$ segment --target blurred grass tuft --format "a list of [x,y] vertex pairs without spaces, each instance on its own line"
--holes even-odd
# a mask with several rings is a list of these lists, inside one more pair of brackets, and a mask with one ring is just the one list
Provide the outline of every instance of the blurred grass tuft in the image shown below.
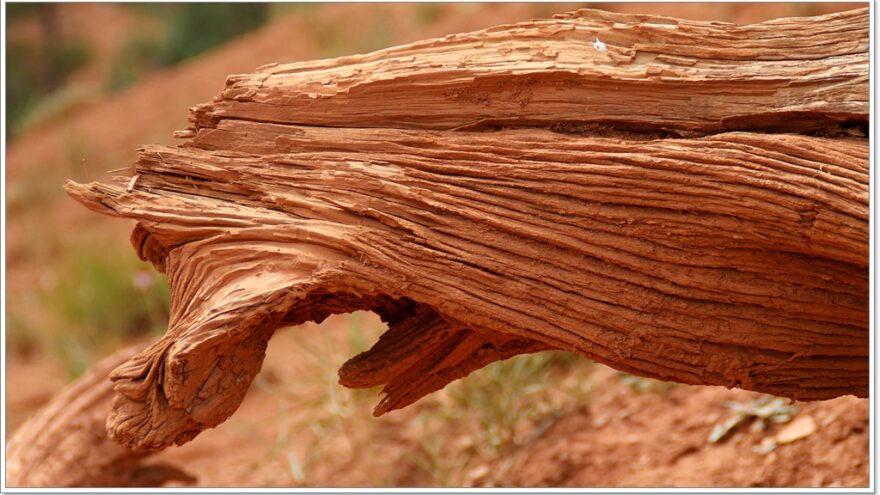
[[5,57],[7,79],[6,84],[6,96],[7,138],[16,135],[37,120],[30,112],[39,107],[43,100],[61,87],[63,82],[74,72],[88,63],[92,54],[84,43],[76,39],[51,38],[40,45],[11,42],[7,45]]
[[[450,385],[431,400],[431,396],[425,399],[419,417],[425,431],[420,434],[420,447],[416,453],[417,465],[429,476],[432,486],[468,486],[479,480],[470,479],[468,474],[473,468],[499,462],[515,448],[527,444],[553,424],[556,419],[586,404],[595,385],[590,376],[593,369],[592,361],[559,350],[518,356],[491,364]],[[457,431],[458,435],[450,435],[449,431]],[[497,479],[482,481],[501,482]]]
[[63,361],[71,377],[80,376],[98,354],[118,347],[130,339],[148,334],[155,335],[163,333],[168,322],[169,292],[167,282],[152,267],[136,259],[130,251],[109,250],[97,244],[70,244],[65,251],[63,261],[44,295],[44,303],[55,325],[43,330],[53,349]]
[[[297,373],[297,380],[292,383],[279,383],[265,374],[257,375],[253,385],[278,400],[280,411],[275,417],[279,424],[279,431],[266,457],[254,460],[256,465],[273,458],[277,459],[282,470],[290,476],[288,481],[297,486],[307,486],[325,456],[333,455],[339,443],[347,444],[351,455],[361,455],[364,463],[381,462],[380,457],[370,454],[368,442],[364,442],[363,435],[376,427],[371,414],[371,403],[376,400],[378,389],[346,389],[338,384],[338,367],[350,357],[367,349],[384,329],[382,324],[366,324],[366,313],[356,312],[344,317],[346,321],[344,338],[325,329],[316,329],[318,336],[288,330],[284,337],[292,339],[299,349],[295,356],[304,357],[305,370]],[[380,485],[385,481],[376,479],[375,484]],[[375,472],[381,472],[377,463]]]
[[618,372],[618,379],[629,386],[632,391],[638,394],[649,394],[653,393],[662,394],[678,386],[677,383],[627,374],[628,373]]
[[431,26],[439,20],[445,12],[443,4],[429,2],[417,4],[415,11],[418,23],[422,26]]
[[109,86],[111,90],[118,91],[134,83],[145,76],[161,67],[161,62],[159,58],[159,53],[161,49],[161,44],[158,40],[142,35],[136,35],[126,40],[113,62],[109,77]]
[[50,93],[30,104],[26,112],[20,116],[17,124],[19,131],[25,131],[42,123],[60,119],[66,114],[73,111],[78,107],[100,99],[101,95],[97,88],[81,85],[68,85]]
[[182,3],[178,4],[129,4],[130,8],[144,12],[159,22],[160,34],[152,32],[138,32],[133,34],[120,49],[113,62],[108,85],[111,90],[120,90],[134,83],[146,75],[163,68],[173,66],[207,51],[231,39],[260,27],[268,20],[272,11],[269,3]]
[[[283,384],[262,373],[254,382],[257,387],[277,399],[282,411],[275,417],[279,422],[279,436],[272,440],[268,457],[254,461],[259,465],[274,457],[280,473],[287,473],[290,482],[298,486],[309,486],[319,479],[324,459],[346,455],[358,456],[359,469],[376,475],[368,481],[375,486],[434,486],[447,487],[474,484],[469,474],[490,463],[497,462],[514,449],[531,441],[563,415],[586,404],[593,389],[591,361],[569,353],[548,352],[519,356],[487,366],[406,408],[377,420],[369,413],[378,400],[378,389],[354,390],[342,388],[338,383],[338,368],[348,358],[367,349],[385,329],[374,316],[359,312],[348,315],[345,328],[336,333],[328,329],[319,329],[320,335],[296,332],[288,335],[298,349],[294,354],[307,360],[309,369],[296,372],[296,382]],[[410,440],[401,444],[395,460],[372,450],[388,443],[382,439],[390,423],[405,432],[394,434]]]
[[269,13],[268,3],[182,3],[167,6],[163,11],[167,17],[167,36],[159,53],[159,57],[162,65],[173,65],[216,46],[229,39],[257,28],[267,21]]

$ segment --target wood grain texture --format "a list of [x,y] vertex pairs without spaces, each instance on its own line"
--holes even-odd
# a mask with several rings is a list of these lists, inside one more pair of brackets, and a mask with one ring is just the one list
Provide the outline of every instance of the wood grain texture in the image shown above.
[[[867,123],[867,9],[806,19],[784,19],[745,27],[588,11],[331,60],[265,67],[250,75],[232,77],[214,102],[196,107],[183,145],[142,147],[133,174],[110,183],[66,184],[70,196],[95,211],[138,221],[131,239],[139,255],[167,274],[171,290],[171,319],[167,335],[112,373],[116,393],[107,427],[112,438],[132,448],[153,449],[188,441],[204,429],[218,425],[236,410],[260,365],[270,336],[280,327],[360,309],[376,310],[390,328],[372,349],[348,362],[339,373],[342,385],[385,388],[376,415],[401,407],[492,361],[546,349],[565,349],[634,374],[687,383],[739,387],[804,400],[868,394],[868,140],[856,136]],[[601,53],[591,45],[598,36],[608,47]]]
[[[728,130],[805,130],[825,128],[834,122],[865,121],[868,113],[868,9],[863,9],[811,18],[787,18],[746,26],[584,10],[568,15],[417,42],[362,55],[262,67],[252,74],[229,76],[226,88],[213,102],[192,108],[193,130],[215,126],[226,119],[323,126],[449,129],[461,127],[596,123],[628,128],[706,133]],[[596,38],[606,44],[605,52],[594,48]]]
[[[271,154],[151,146],[143,149],[136,165],[137,186],[128,193],[124,177],[117,184],[67,185],[74,198],[100,212],[137,219],[145,237],[138,236],[141,255],[166,271],[172,290],[172,320],[167,336],[139,358],[113,374],[120,392],[112,421],[115,436],[155,447],[185,440],[205,426],[219,423],[234,411],[258,369],[267,340],[276,327],[358,309],[373,309],[394,323],[388,335],[405,349],[373,350],[375,365],[390,361],[397,364],[363,382],[364,386],[422,379],[439,386],[461,375],[417,372],[437,359],[466,360],[484,344],[495,360],[511,355],[486,335],[514,341],[520,352],[549,348],[570,350],[632,373],[682,382],[734,386],[805,400],[867,393],[867,142],[791,135],[732,133],[703,138],[642,141],[568,136],[537,130],[466,133],[364,129],[327,129],[248,123],[237,127],[257,147],[260,135],[273,136]],[[343,383],[359,385],[355,364],[343,369]],[[431,308],[428,318],[408,306]],[[157,403],[170,410],[156,415]]]

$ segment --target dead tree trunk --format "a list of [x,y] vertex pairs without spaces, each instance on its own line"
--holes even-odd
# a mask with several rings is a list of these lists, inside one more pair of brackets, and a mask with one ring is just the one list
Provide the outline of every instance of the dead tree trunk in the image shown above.
[[377,414],[401,407],[492,361],[546,349],[564,349],[635,374],[688,383],[737,387],[807,400],[868,393],[868,91],[868,9],[811,18],[783,19],[746,26],[589,11],[411,44],[360,56],[264,67],[251,74],[231,77],[215,101],[194,108],[183,145],[143,147],[133,175],[109,184],[66,184],[71,196],[94,211],[138,221],[131,240],[140,256],[167,274],[173,296],[168,334],[112,373],[116,392],[108,425],[110,436],[130,448],[155,449],[187,441],[233,414],[258,370],[269,338],[280,327],[359,309],[376,310],[390,325],[382,340],[340,370],[341,384],[356,387],[386,385]]

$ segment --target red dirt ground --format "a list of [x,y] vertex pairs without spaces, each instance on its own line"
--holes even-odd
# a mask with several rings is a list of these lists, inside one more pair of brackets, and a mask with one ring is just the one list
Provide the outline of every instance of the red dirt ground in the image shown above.
[[727,401],[746,401],[755,399],[759,394],[716,387],[677,387],[663,394],[633,395],[632,391],[606,379],[599,394],[581,411],[562,418],[531,444],[517,451],[509,461],[512,484],[518,486],[599,486],[758,487],[796,486],[801,487],[863,487],[868,485],[868,401],[850,397],[821,402],[799,403],[799,416],[811,416],[818,426],[816,433],[794,443],[781,445],[767,455],[751,450],[764,438],[779,432],[783,427],[775,424],[765,432],[755,434],[743,426],[717,444],[710,444],[707,439],[713,425],[729,417],[729,411],[718,406]]
[[[285,331],[274,337],[262,373],[240,409],[227,423],[207,432],[188,445],[163,452],[155,460],[178,465],[197,478],[197,486],[363,486],[378,485],[431,486],[442,482],[478,486],[860,486],[868,485],[868,402],[850,397],[801,405],[800,415],[814,418],[817,432],[763,455],[751,448],[786,425],[773,425],[768,432],[756,433],[741,427],[717,445],[706,441],[713,426],[730,416],[722,402],[753,400],[758,394],[711,387],[678,386],[661,393],[637,394],[614,371],[597,366],[591,376],[595,383],[590,399],[551,423],[535,425],[524,435],[531,440],[487,459],[476,456],[463,465],[437,463],[428,468],[415,460],[425,458],[424,431],[441,432],[453,449],[473,449],[457,421],[438,419],[425,411],[450,404],[443,391],[410,408],[376,419],[368,416],[376,397],[348,404],[331,435],[322,435],[322,418],[307,416],[332,406],[295,404],[272,384],[296,384],[325,371],[304,358],[302,343],[294,336],[326,334],[330,346],[346,338],[339,318],[323,326]],[[264,63],[300,60],[326,55],[314,26],[333,25],[342,50],[371,43],[393,44],[564,12],[580,6],[512,4],[445,5],[428,27],[417,22],[411,4],[385,4],[366,11],[353,4],[320,5],[309,18],[286,17],[194,60],[152,76],[118,94],[80,107],[72,114],[40,126],[10,144],[7,150],[7,181],[12,190],[33,174],[84,179],[77,157],[70,157],[69,142],[71,135],[84,143],[92,180],[102,172],[131,162],[138,145],[150,142],[170,143],[172,130],[186,127],[186,107],[208,100],[222,88],[227,74],[246,72]],[[7,355],[7,436],[68,380],[58,362],[46,351],[29,356]],[[803,4],[798,12],[783,4],[605,4],[598,7],[618,11],[664,14],[696,19],[753,22],[784,15],[809,15],[858,7],[864,4]],[[8,306],[39,312],[29,291],[40,285],[46,260],[31,253],[41,243],[36,230],[11,207],[7,233],[8,283],[15,291],[9,292]],[[68,233],[90,232],[127,245],[128,224],[99,217],[57,195],[44,205],[42,220]],[[100,31],[98,23],[117,15],[101,6],[101,17],[76,14],[82,31]],[[322,456],[304,475],[298,476],[289,452],[301,461],[319,447]],[[369,28],[381,18],[394,25],[394,33],[376,42]],[[325,381],[305,384],[316,388],[315,397],[333,396]],[[445,469],[453,474],[444,478],[437,475]],[[103,66],[89,69],[100,75]]]
[[[452,486],[531,487],[535,486],[586,487],[676,486],[681,487],[862,487],[868,486],[868,400],[847,397],[822,402],[796,403],[800,410],[795,418],[812,417],[817,427],[814,433],[762,455],[752,449],[787,426],[772,424],[765,432],[752,432],[746,422],[715,445],[707,441],[712,428],[732,415],[724,401],[746,402],[761,397],[758,393],[720,388],[677,385],[668,390],[637,392],[608,367],[579,363],[575,366],[591,366],[592,393],[574,409],[536,424],[528,423],[521,443],[488,458],[478,455],[466,456],[470,461],[456,465],[456,456],[475,448],[460,419],[446,419],[441,412],[452,405],[445,390],[407,408],[376,419],[368,413],[378,398],[375,391],[353,401],[340,400],[334,408],[331,387],[342,397],[352,397],[328,375],[347,357],[338,352],[327,352],[327,362],[321,363],[303,354],[309,351],[345,347],[347,319],[335,316],[320,326],[311,324],[280,331],[273,339],[262,370],[238,412],[223,425],[203,433],[191,443],[164,451],[149,460],[151,464],[171,464],[197,479],[195,483],[169,482],[169,486],[234,487],[335,486],[437,486],[438,470],[459,468],[441,481]],[[61,385],[60,372],[40,361],[18,363],[11,371],[21,378],[9,392],[9,413],[23,418]],[[416,460],[426,458],[423,435],[439,433],[444,437],[444,460],[427,466]],[[302,466],[303,476],[298,479],[291,468],[291,452]],[[368,328],[380,328],[378,320],[369,317]],[[304,465],[311,451],[317,457],[313,465]]]

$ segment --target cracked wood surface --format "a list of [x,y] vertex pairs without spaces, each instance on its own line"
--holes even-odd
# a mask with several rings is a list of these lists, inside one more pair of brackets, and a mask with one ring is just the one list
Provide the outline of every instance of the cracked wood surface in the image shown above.
[[115,184],[67,185],[74,198],[100,212],[139,220],[135,238],[141,256],[167,272],[172,290],[172,318],[168,334],[149,351],[114,373],[118,393],[110,423],[112,436],[132,445],[155,447],[186,441],[206,426],[214,426],[234,411],[260,365],[266,342],[277,327],[358,309],[374,309],[392,324],[385,339],[341,369],[342,384],[356,386],[387,385],[378,413],[406,404],[491,361],[541,349],[568,349],[630,373],[689,383],[735,386],[804,400],[867,393],[867,143],[863,140],[731,132],[702,138],[641,141],[560,135],[546,130],[511,130],[489,133],[453,133],[383,129],[327,129],[254,123],[229,124],[253,147],[265,146],[265,154],[200,149],[198,138],[188,147],[145,146],[136,165],[138,187],[128,193],[124,176]]
[[[110,437],[133,449],[155,449],[187,441],[233,414],[260,367],[268,340],[277,328],[360,309],[375,310],[390,326],[373,348],[342,366],[340,383],[354,387],[385,386],[376,415],[401,407],[492,361],[551,348],[572,351],[627,372],[678,382],[738,387],[804,400],[868,393],[868,140],[792,133],[808,131],[830,136],[862,132],[868,121],[868,13],[864,9],[814,18],[784,19],[748,26],[587,11],[332,60],[269,66],[249,75],[231,77],[214,102],[193,108],[182,146],[144,146],[135,165],[136,181],[123,176],[110,183],[66,184],[70,196],[95,211],[138,221],[131,240],[138,254],[169,276],[172,318],[166,336],[112,372],[115,394],[107,426]],[[600,53],[591,45],[598,36],[608,48]]]
[[[191,108],[194,126],[185,135],[227,119],[322,126],[451,129],[460,127],[594,123],[634,129],[669,130],[691,134],[736,130],[821,130],[834,123],[866,118],[868,103],[868,9],[862,9],[812,18],[786,18],[745,26],[586,10],[548,20],[538,20],[412,43],[367,54],[326,60],[264,66],[251,74],[229,76],[226,88],[213,102]],[[604,52],[594,48],[596,38],[606,45]]]

